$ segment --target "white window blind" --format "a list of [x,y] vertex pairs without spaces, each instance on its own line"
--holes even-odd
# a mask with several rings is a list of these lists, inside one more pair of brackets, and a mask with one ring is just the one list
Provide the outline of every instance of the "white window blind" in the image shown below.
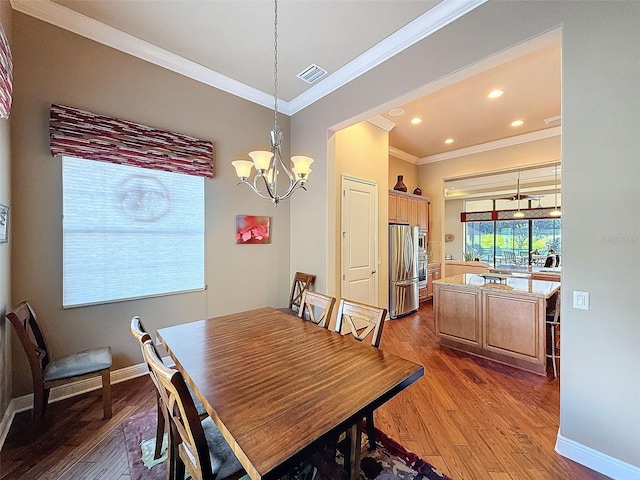
[[63,156],[63,308],[204,289],[204,178],[202,177]]

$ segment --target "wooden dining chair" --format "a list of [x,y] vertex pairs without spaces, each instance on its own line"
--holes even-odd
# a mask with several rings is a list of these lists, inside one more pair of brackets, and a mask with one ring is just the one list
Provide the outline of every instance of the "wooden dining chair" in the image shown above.
[[280,310],[298,316],[301,305],[303,292],[310,289],[315,281],[316,276],[314,275],[300,272],[296,272],[294,276],[289,299],[288,308],[282,309]]
[[313,323],[324,328],[328,328],[331,318],[331,316],[336,299],[332,297],[316,292],[308,290],[305,290],[302,296],[301,307],[299,311],[299,317],[305,320]]
[[103,415],[105,419],[112,417],[112,409],[110,375],[112,360],[111,347],[105,347],[87,350],[56,359],[52,359],[42,331],[37,323],[36,314],[28,302],[24,301],[6,315],[13,327],[27,356],[31,370],[33,383],[34,404],[32,414],[32,427],[34,431],[38,429],[48,404],[50,389],[57,386],[98,376],[102,376]]
[[[158,459],[162,454],[162,448],[164,433],[171,434],[168,430],[169,424],[168,414],[165,408],[159,393],[160,389],[157,378],[153,373],[149,364],[147,364],[150,376],[156,387],[157,415],[157,419],[156,440],[154,454],[154,459]],[[151,345],[156,350],[156,354],[160,359],[161,357],[155,346],[151,337],[145,328],[142,322],[138,316],[134,316],[131,320],[131,332],[138,342],[141,349],[146,341],[151,341]],[[194,402],[198,415],[201,420],[208,416],[207,411],[189,386],[187,386]]]
[[[364,341],[368,339],[373,347],[378,348],[380,344],[385,319],[387,314],[387,309],[342,299],[339,302],[335,328],[335,332],[342,333],[343,325],[346,325],[345,332],[351,334],[357,341]],[[373,418],[373,412],[366,415],[366,427],[370,450],[375,449],[375,430]],[[362,426],[358,423],[358,438],[359,438]]]
[[182,375],[178,370],[168,367],[163,363],[151,341],[147,340],[143,345],[142,349],[145,360],[150,367],[157,380],[158,391],[170,419],[171,433],[169,440],[168,470],[172,471],[176,479],[184,479],[186,469],[194,480],[212,480],[237,479],[246,474],[231,448],[211,418],[209,417],[201,421],[196,410],[195,405]]

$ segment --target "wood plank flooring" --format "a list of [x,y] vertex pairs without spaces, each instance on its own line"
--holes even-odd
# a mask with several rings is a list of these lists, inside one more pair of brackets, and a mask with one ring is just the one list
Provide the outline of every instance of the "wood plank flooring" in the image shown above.
[[[523,480],[602,480],[606,477],[560,456],[554,450],[559,418],[559,385],[557,379],[541,377],[440,347],[433,333],[433,315],[431,303],[427,301],[416,314],[385,322],[381,348],[425,365],[425,376],[375,412],[375,423],[377,427],[454,479]],[[101,397],[98,391],[51,404],[46,414],[42,434],[28,444],[29,411],[16,416],[0,455],[0,479],[126,480],[130,478],[122,425],[123,420],[134,414],[153,408],[155,404],[154,388],[147,376],[113,385],[113,419],[103,421]]]

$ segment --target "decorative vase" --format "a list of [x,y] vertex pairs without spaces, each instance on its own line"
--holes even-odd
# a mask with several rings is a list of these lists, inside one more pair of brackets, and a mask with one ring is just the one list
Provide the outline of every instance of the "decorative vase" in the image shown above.
[[413,192],[413,194],[422,196],[422,189],[421,191],[420,187],[416,187]]
[[393,188],[393,189],[398,191],[407,192],[407,188],[405,184],[403,182],[403,175],[398,175],[397,179],[398,179],[397,183],[396,184]]

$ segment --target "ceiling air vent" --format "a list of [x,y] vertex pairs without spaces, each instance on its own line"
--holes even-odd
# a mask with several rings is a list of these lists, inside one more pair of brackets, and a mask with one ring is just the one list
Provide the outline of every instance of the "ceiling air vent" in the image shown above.
[[313,64],[308,67],[298,74],[296,76],[306,82],[310,84],[314,83],[317,80],[327,74],[327,71],[323,69],[315,64]]

